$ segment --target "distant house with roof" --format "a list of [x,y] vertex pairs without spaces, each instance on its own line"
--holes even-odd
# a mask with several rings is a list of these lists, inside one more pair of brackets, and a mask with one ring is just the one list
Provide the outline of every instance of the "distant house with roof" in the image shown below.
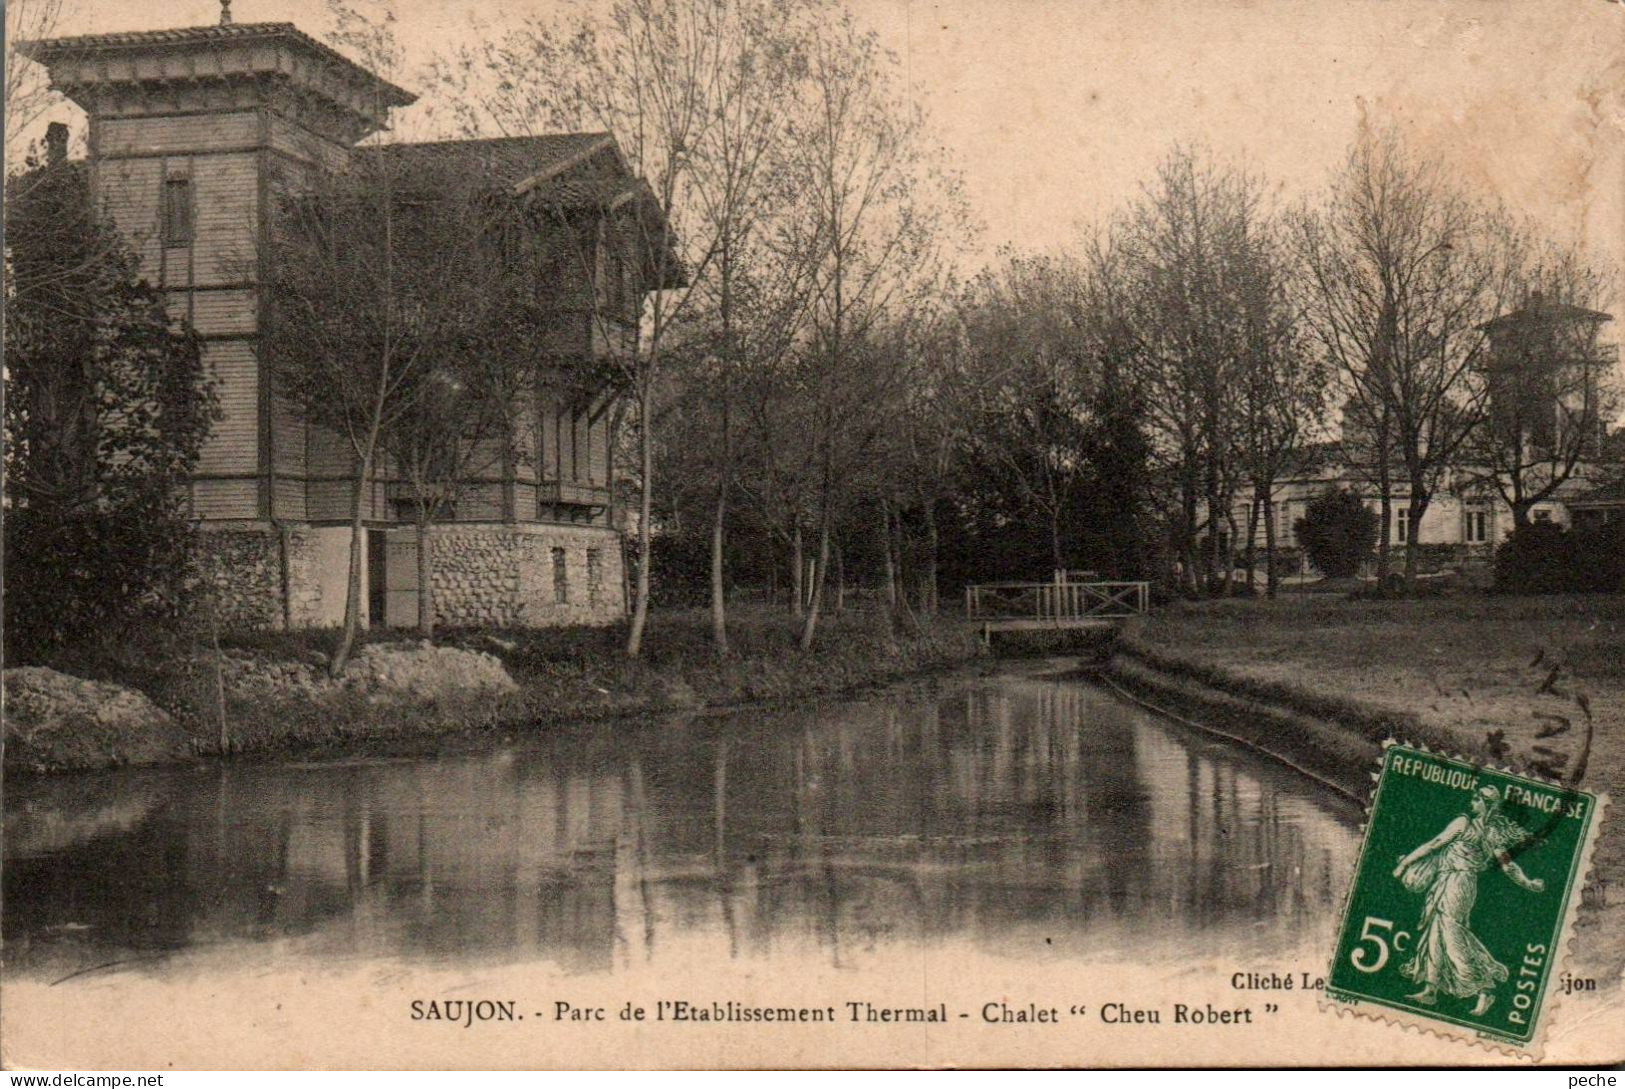
[[[1411,545],[1424,548],[1424,569],[1486,561],[1514,528],[1513,510],[1484,470],[1468,466],[1450,470],[1432,498],[1419,526],[1409,524],[1409,485],[1401,479],[1391,482],[1389,540],[1399,556]],[[1299,551],[1296,525],[1316,498],[1332,490],[1346,489],[1356,494],[1373,513],[1380,512],[1380,496],[1371,467],[1358,464],[1335,441],[1312,446],[1298,468],[1277,480],[1273,493],[1277,546],[1307,573],[1307,559]],[[1625,483],[1617,479],[1625,465],[1590,459],[1578,465],[1574,474],[1530,509],[1531,521],[1566,527],[1597,524],[1625,518]],[[1247,527],[1253,510],[1248,495],[1237,497],[1227,523],[1220,525],[1221,547],[1230,547],[1239,561],[1245,551]],[[1264,532],[1260,511],[1255,546],[1262,564]],[[1229,526],[1235,525],[1233,544]]]
[[[248,627],[295,627],[338,623],[342,619],[355,462],[347,446],[302,416],[274,383],[265,361],[274,331],[267,317],[266,253],[279,187],[379,157],[429,192],[477,177],[496,184],[521,212],[547,327],[533,390],[516,405],[511,442],[518,455],[460,490],[454,512],[433,528],[435,617],[442,624],[539,624],[606,621],[622,616],[626,607],[614,457],[615,390],[605,383],[582,392],[556,377],[606,353],[635,349],[644,296],[673,264],[644,252],[651,231],[624,229],[630,219],[664,215],[646,183],[631,174],[612,137],[601,132],[425,143],[357,144],[389,126],[389,115],[416,98],[286,23],[223,24],[217,26],[71,37],[23,43],[19,51],[48,69],[54,86],[86,111],[92,189],[142,258],[143,271],[202,337],[223,410],[189,486],[189,499],[233,622]],[[416,572],[412,503],[387,462],[363,488],[368,551],[363,598],[370,624],[415,622]],[[575,260],[545,260],[563,244],[549,232],[567,232]]]
[[[1510,498],[1518,501],[1528,521],[1567,527],[1602,524],[1625,518],[1625,463],[1608,446],[1608,415],[1603,394],[1607,374],[1618,369],[1617,346],[1600,344],[1600,331],[1613,315],[1531,293],[1522,305],[1481,325],[1487,338],[1485,415],[1479,426],[1488,441],[1463,453],[1462,463],[1447,469],[1418,525],[1410,525],[1409,484],[1397,467],[1390,475],[1389,542],[1401,557],[1407,548],[1421,547],[1424,569],[1487,560],[1518,523]],[[1313,500],[1331,490],[1351,490],[1375,513],[1381,506],[1375,465],[1361,463],[1361,443],[1316,442],[1302,451],[1296,466],[1276,479],[1272,498],[1277,547],[1306,570],[1295,527]],[[1248,525],[1256,518],[1254,545],[1260,557],[1264,548],[1262,515],[1244,488],[1215,527],[1222,549],[1240,559],[1246,550]],[[1345,436],[1359,421],[1345,413]],[[1474,452],[1487,464],[1471,463]]]

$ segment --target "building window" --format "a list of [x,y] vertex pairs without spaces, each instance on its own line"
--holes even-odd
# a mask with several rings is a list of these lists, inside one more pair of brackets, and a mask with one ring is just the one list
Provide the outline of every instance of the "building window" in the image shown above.
[[617,319],[624,318],[627,302],[626,266],[619,238],[612,233],[607,254],[607,308],[611,316]]
[[587,549],[586,554],[586,574],[589,599],[595,603],[599,598],[602,586],[602,574],[601,549]]
[[1553,521],[1552,511],[1549,509],[1538,509],[1533,512],[1533,521],[1537,523],[1549,523]]
[[1485,544],[1489,539],[1489,511],[1484,509],[1474,509],[1470,508],[1464,512],[1464,539],[1467,544]]
[[1395,537],[1396,543],[1405,544],[1409,542],[1410,534],[1410,512],[1408,508],[1398,508],[1395,513],[1396,518]]
[[1276,526],[1276,534],[1278,542],[1288,546],[1296,545],[1295,530],[1291,514],[1291,505],[1289,501],[1282,501],[1277,505]]
[[193,236],[193,199],[191,179],[182,177],[165,180],[163,203],[163,237],[165,246],[178,246],[191,244]]
[[560,547],[556,547],[551,550],[554,594],[556,603],[563,604],[568,603],[568,582],[566,558],[566,550]]

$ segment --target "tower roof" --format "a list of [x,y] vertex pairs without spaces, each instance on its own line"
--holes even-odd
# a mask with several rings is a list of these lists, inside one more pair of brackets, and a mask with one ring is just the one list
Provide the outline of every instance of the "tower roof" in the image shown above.
[[358,134],[384,127],[389,109],[412,104],[417,96],[377,75],[287,23],[243,23],[160,30],[94,34],[19,42],[19,53],[49,68],[53,86],[89,111],[122,95],[172,87],[280,80],[356,118]]
[[1524,306],[1492,319],[1481,326],[1484,331],[1494,333],[1520,326],[1538,324],[1555,324],[1569,322],[1585,322],[1599,324],[1612,320],[1612,315],[1559,301],[1548,301],[1535,294]]

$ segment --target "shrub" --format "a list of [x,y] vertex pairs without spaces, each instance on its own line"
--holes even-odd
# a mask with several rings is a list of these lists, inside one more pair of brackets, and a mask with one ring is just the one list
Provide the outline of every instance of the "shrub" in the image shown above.
[[1510,593],[1625,592],[1625,522],[1566,530],[1552,523],[1535,523],[1520,527],[1497,549],[1495,556],[1495,590]]
[[8,660],[36,661],[76,641],[95,641],[150,619],[155,610],[174,610],[185,587],[190,535],[181,485],[195,466],[215,415],[216,401],[197,335],[171,319],[163,294],[140,278],[140,260],[96,206],[82,164],[29,162],[24,172],[7,177],[5,219],[7,291],[4,303],[6,394],[4,401],[5,571],[4,626]]
[[1362,562],[1371,555],[1377,536],[1377,516],[1366,508],[1358,496],[1348,489],[1330,490],[1309,503],[1304,516],[1295,523],[1297,538],[1313,565],[1327,578],[1342,578],[1354,575]]
[[122,638],[129,627],[172,617],[185,603],[190,570],[192,529],[161,496],[148,503],[130,503],[80,510],[67,515],[24,508],[10,512],[5,520],[4,562],[8,577],[5,599],[5,641],[7,662],[45,662],[64,645],[107,637]]

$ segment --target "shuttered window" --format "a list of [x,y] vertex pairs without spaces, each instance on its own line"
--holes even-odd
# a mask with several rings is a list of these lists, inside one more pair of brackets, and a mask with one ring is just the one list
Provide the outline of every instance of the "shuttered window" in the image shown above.
[[193,232],[193,210],[192,187],[190,178],[170,178],[165,180],[163,202],[163,236],[165,245],[174,246],[191,244]]
[[586,566],[589,600],[596,605],[600,600],[602,588],[602,573],[601,550],[597,549],[586,549]]

